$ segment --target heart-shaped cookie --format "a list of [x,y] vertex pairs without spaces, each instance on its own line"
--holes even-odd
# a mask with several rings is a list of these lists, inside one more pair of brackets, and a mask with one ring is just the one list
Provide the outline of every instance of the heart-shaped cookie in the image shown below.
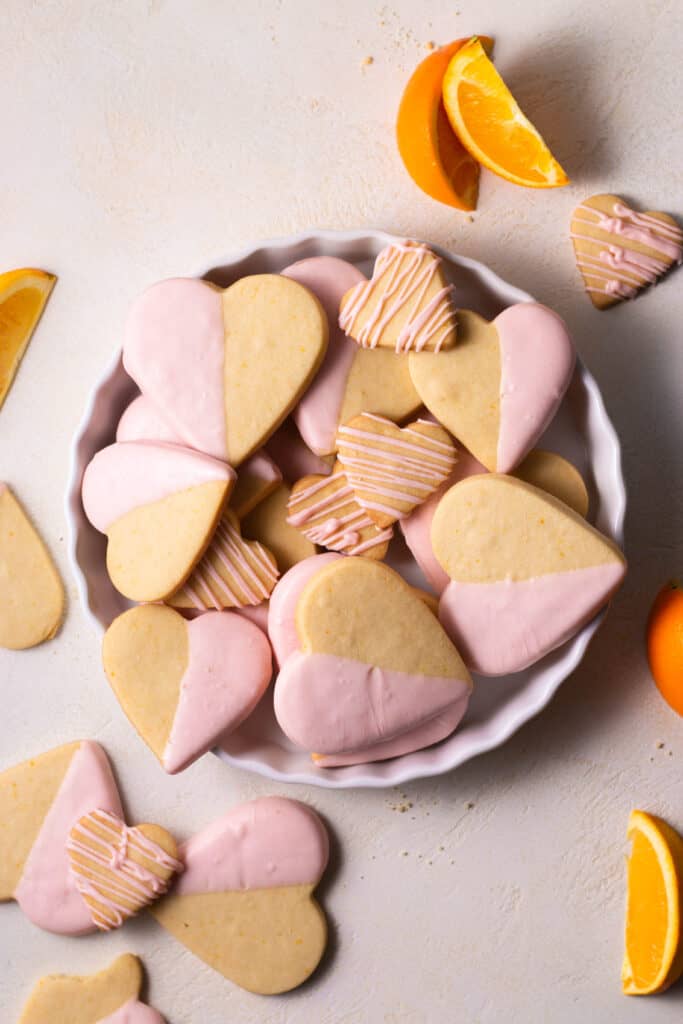
[[108,538],[106,562],[110,578],[120,592],[134,601],[161,601],[175,592],[188,577],[209,543],[235,479],[235,473],[227,464],[198,452],[172,445],[141,442],[115,443],[98,452],[86,468],[82,486],[83,507],[90,522]]
[[49,931],[75,935],[89,933],[96,928],[71,874],[67,852],[67,841],[73,822],[96,807],[119,816],[123,814],[117,787],[106,754],[97,743],[85,741],[64,745],[0,773],[0,900],[15,899],[31,922]]
[[327,317],[317,298],[301,284],[280,275],[265,274],[243,277],[223,291],[203,281],[190,279],[164,280],[146,291],[133,306],[126,327],[123,349],[124,367],[186,444],[238,466],[276,430],[304,391],[324,358],[328,333]]
[[[375,350],[374,354],[362,348],[344,334],[337,322],[340,304],[345,294],[354,286],[365,283],[365,278],[354,265],[335,257],[314,257],[300,261],[285,269],[283,273],[309,288],[320,300],[328,316],[330,335],[326,356],[317,375],[293,412],[293,417],[305,442],[314,452],[323,455],[335,452],[336,433],[339,425],[364,411],[376,413],[398,422],[414,414],[422,403],[412,383],[407,362],[388,350]],[[296,474],[293,480],[317,470],[311,469]]]
[[183,845],[180,855],[186,868],[171,892],[149,910],[158,922],[191,952],[241,987],[260,994],[274,994],[288,991],[303,983],[320,962],[326,943],[327,930],[324,914],[312,894],[325,869],[328,858],[328,837],[322,822],[312,810],[297,801],[279,797],[265,797],[234,808]]
[[315,554],[315,545],[297,529],[287,522],[287,509],[291,491],[288,485],[283,482],[264,500],[259,503],[244,519],[241,524],[243,536],[251,540],[260,542],[274,555],[280,572],[285,572],[300,561]]
[[167,443],[185,446],[182,438],[167,421],[149,398],[145,395],[138,395],[125,409],[118,423],[116,434],[116,442],[148,441],[158,443]]
[[190,621],[168,606],[148,604],[132,608],[117,617],[106,632],[103,641],[103,663],[107,676],[126,715],[168,773],[174,773],[186,767],[214,745],[220,736],[233,730],[250,714],[268,686],[272,669],[270,647],[264,633],[250,621],[232,612],[208,612]]
[[411,354],[409,362],[412,379],[426,406],[444,427],[467,447],[477,460],[492,471],[510,473],[533,446],[554,416],[571,379],[575,362],[575,351],[563,320],[552,311],[534,302],[512,305],[490,323],[471,311],[459,311],[458,344],[449,351],[436,355],[427,353]]
[[164,1024],[164,1020],[157,1011],[139,1001],[143,978],[141,961],[131,954],[122,954],[106,969],[95,974],[82,976],[56,975],[44,976],[37,984],[24,1007],[19,1024]]
[[393,532],[391,527],[381,528],[365,509],[361,507],[341,465],[338,461],[331,477],[314,475],[304,477],[293,486],[287,507],[287,523],[299,530],[313,543],[334,551],[376,559],[384,558]]
[[96,809],[80,817],[70,830],[67,846],[71,872],[76,886],[87,905],[94,923],[99,930],[110,931],[166,893],[174,876],[184,866],[177,858],[177,846],[172,836],[160,826],[150,824],[128,827],[121,818],[109,812]]
[[441,595],[439,618],[472,670],[485,675],[503,675],[524,669],[574,635],[606,603],[622,581],[626,563],[618,547],[559,500],[516,478],[494,474],[470,477],[453,486],[440,501],[433,518],[431,535],[434,554],[451,581]]
[[654,283],[673,266],[683,261],[683,231],[673,218],[664,213],[655,211],[639,212],[613,194],[599,194],[584,200],[572,213],[570,231],[579,270],[589,297],[597,309],[604,309],[624,300],[635,297],[642,289]]
[[269,598],[279,574],[274,556],[259,542],[245,540],[241,535],[240,525],[233,512],[228,508],[223,514],[206,552],[184,585],[165,602],[176,608],[194,608],[200,610],[231,608],[257,605]]
[[437,424],[422,419],[401,428],[389,420],[364,412],[341,426],[337,434],[338,458],[359,504],[379,526],[385,528],[406,516],[440,486],[453,470],[457,456],[449,435]]
[[339,326],[363,348],[391,348],[397,353],[447,350],[456,343],[456,311],[453,299],[454,286],[446,282],[442,268],[442,261],[427,245],[407,240],[399,243],[392,243],[377,255],[371,280],[356,283],[344,296],[339,309]]
[[382,563],[360,558],[342,558],[319,570],[307,583],[296,604],[296,626],[301,649],[287,657],[276,682],[274,700],[276,717],[283,731],[297,745],[322,755],[355,754],[399,737],[458,707],[460,719],[466,710],[471,690],[470,677],[456,650],[431,611],[402,578]]
[[48,551],[39,535],[7,484],[0,482],[0,647],[17,650],[32,647],[54,637],[62,621],[64,610],[64,591],[60,576]]

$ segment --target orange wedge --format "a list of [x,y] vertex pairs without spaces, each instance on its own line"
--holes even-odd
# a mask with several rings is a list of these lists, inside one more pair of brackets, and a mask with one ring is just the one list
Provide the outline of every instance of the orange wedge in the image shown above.
[[455,53],[450,62],[443,80],[443,102],[451,125],[466,150],[485,167],[512,183],[532,188],[552,188],[566,185],[569,179],[546,145],[539,133],[524,115],[488,56],[481,40],[474,37]]
[[628,862],[628,880],[624,960],[622,974],[623,992],[629,995],[645,995],[663,991],[683,974],[683,948],[681,944],[681,888],[683,884],[683,841],[676,831],[663,820],[640,810],[633,810],[629,818],[628,835],[632,842],[631,855]]
[[0,407],[2,405],[33,332],[41,316],[56,279],[54,275],[38,269],[17,269],[0,274]]
[[[467,38],[456,40],[432,53],[418,65],[407,84],[400,103],[396,127],[397,142],[400,154],[406,168],[416,184],[429,196],[441,202],[463,210],[476,209],[480,168],[454,134],[445,111],[442,98],[442,84],[444,76],[453,55],[468,42]],[[480,37],[484,47],[489,53],[493,45],[491,39]]]

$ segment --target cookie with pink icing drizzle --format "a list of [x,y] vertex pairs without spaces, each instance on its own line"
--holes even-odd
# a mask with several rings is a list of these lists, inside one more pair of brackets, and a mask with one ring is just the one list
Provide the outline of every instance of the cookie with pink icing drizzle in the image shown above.
[[454,286],[448,283],[444,276],[441,259],[425,244],[407,240],[389,244],[377,257],[371,280],[355,284],[342,298],[339,313],[339,323],[344,332],[364,348],[392,348],[396,353],[417,352],[437,352],[451,348],[456,341],[456,310],[454,302]]
[[577,263],[588,295],[597,309],[605,309],[627,299],[634,298],[641,290],[655,283],[669,270],[683,261],[683,230],[673,218],[662,212],[638,212],[614,194],[599,194],[584,200],[572,213],[570,232]]
[[103,664],[112,687],[126,715],[168,773],[174,773],[182,770],[216,744],[219,737],[233,731],[253,710],[268,686],[272,665],[270,645],[262,630],[252,622],[230,611],[209,612],[189,621],[169,606],[148,604],[132,608],[115,619],[105,634],[103,642]]

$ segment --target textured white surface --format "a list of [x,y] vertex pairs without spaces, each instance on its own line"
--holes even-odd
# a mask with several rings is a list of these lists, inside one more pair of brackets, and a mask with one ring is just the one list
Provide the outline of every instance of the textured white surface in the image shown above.
[[[91,386],[118,340],[125,307],[142,287],[161,276],[188,272],[250,241],[312,227],[376,227],[424,237],[482,260],[565,315],[621,434],[631,495],[627,531],[631,576],[580,669],[543,714],[500,749],[443,778],[391,792],[325,792],[280,786],[231,770],[210,756],[176,779],[163,777],[152,756],[136,741],[101,676],[96,639],[77,604],[72,583],[68,622],[57,641],[29,653],[0,653],[0,758],[4,766],[78,735],[102,740],[115,764],[131,820],[155,819],[184,836],[234,802],[267,792],[287,792],[309,799],[336,831],[334,865],[322,890],[333,928],[331,955],[313,982],[291,996],[266,1000],[243,993],[192,958],[151,921],[137,921],[115,935],[66,940],[36,931],[12,904],[0,907],[0,1004],[2,1021],[13,1021],[36,977],[48,971],[94,971],[125,948],[142,954],[150,975],[149,995],[173,1024],[407,1022],[666,1022],[680,1018],[683,987],[651,1001],[628,1001],[619,992],[626,817],[634,804],[658,811],[683,828],[679,762],[683,754],[683,726],[658,698],[648,679],[641,640],[646,612],[659,583],[681,567],[683,372],[681,271],[634,304],[600,315],[582,294],[567,237],[567,218],[578,197],[607,189],[681,215],[683,153],[679,104],[683,12],[678,2],[486,0],[430,3],[208,2],[4,2],[0,48],[3,104],[0,176],[0,266],[44,265],[61,278],[0,418],[0,466],[40,524],[66,574],[62,502],[70,440]],[[486,176],[474,222],[420,195],[403,171],[393,145],[393,119],[403,82],[431,39],[439,43],[476,30],[496,34],[498,64],[574,179],[574,186],[556,193],[523,192]]]

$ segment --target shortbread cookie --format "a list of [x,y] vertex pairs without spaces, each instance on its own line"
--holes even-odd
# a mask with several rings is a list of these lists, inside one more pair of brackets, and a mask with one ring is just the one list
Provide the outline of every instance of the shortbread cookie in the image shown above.
[[382,563],[360,558],[342,558],[318,570],[307,583],[296,604],[296,627],[300,648],[286,659],[275,684],[274,703],[276,716],[283,731],[295,744],[318,754],[356,754],[362,762],[362,752],[378,744],[392,741],[450,711],[464,714],[473,684],[456,650],[430,610],[399,575]]
[[540,449],[534,449],[523,460],[512,475],[538,488],[555,497],[571,508],[581,516],[586,519],[589,506],[589,496],[585,481],[575,466],[557,453]]
[[164,1018],[154,1009],[139,1001],[143,978],[141,962],[135,955],[122,954],[107,968],[95,974],[82,976],[50,975],[42,978],[36,985],[23,1010],[19,1024],[164,1024]]
[[148,441],[159,443],[169,443],[184,446],[183,438],[176,432],[146,395],[140,395],[131,402],[122,415],[117,427],[116,442]]
[[457,458],[451,438],[439,425],[421,419],[403,428],[384,418],[368,413],[364,413],[341,425],[337,437],[338,459],[359,504],[379,526],[385,528],[408,515],[415,507],[423,502],[440,486],[453,470]]
[[70,830],[78,818],[96,808],[123,817],[119,794],[105,753],[95,742],[83,741],[64,745],[0,773],[0,900],[15,899],[32,922],[48,931],[77,935],[97,930],[90,911],[78,889],[70,868],[67,846]]
[[169,774],[182,770],[212,747],[220,736],[234,730],[253,710],[268,686],[271,673],[271,650],[263,632],[254,624],[230,612],[208,612],[190,621],[171,608],[160,605],[143,605],[128,610],[116,618],[105,634],[102,649],[105,672],[127,717]]
[[167,892],[174,875],[184,869],[177,857],[177,846],[172,836],[159,826],[150,824],[128,827],[122,819],[106,811],[95,809],[80,817],[70,830],[67,846],[71,872],[78,890],[89,907],[93,922],[100,931],[108,931],[119,926]]
[[128,317],[123,346],[124,368],[187,445],[238,466],[274,432],[299,399],[320,366],[327,346],[328,327],[326,315],[317,298],[301,285],[280,275],[265,274],[243,277],[223,291],[202,280],[176,279],[158,282],[139,297]]
[[299,650],[300,646],[295,621],[296,606],[300,596],[309,580],[324,567],[344,556],[335,552],[326,552],[305,559],[291,568],[278,581],[270,598],[268,617],[268,634],[276,664],[281,667],[289,656]]
[[572,376],[575,360],[574,348],[563,321],[551,310],[533,303],[512,305],[490,323],[471,311],[459,311],[458,344],[448,352],[410,354],[409,363],[413,381],[425,404],[442,425],[491,471],[510,473],[534,445],[555,414]]
[[137,442],[114,444],[98,452],[85,470],[82,488],[84,510],[90,522],[108,538],[106,563],[111,580],[120,592],[134,601],[160,601],[175,592],[189,576],[210,541],[235,480],[235,473],[227,464],[195,451],[171,445]]
[[206,552],[184,585],[165,602],[176,608],[192,608],[203,610],[255,606],[268,599],[280,573],[274,557],[260,542],[246,540],[241,536],[240,525],[232,511],[228,508],[223,514]]
[[571,236],[575,251],[577,264],[590,299],[598,309],[604,309],[624,300],[635,297],[642,289],[654,283],[672,267],[683,262],[683,231],[674,219],[665,213],[649,211],[645,213],[637,212],[616,195],[600,194],[584,200],[574,211],[571,221]]
[[274,461],[264,449],[259,449],[242,464],[239,469],[235,486],[230,497],[230,508],[238,519],[243,518],[264,499],[275,490],[282,481],[282,473]]
[[451,581],[441,595],[439,614],[442,623],[472,670],[485,675],[501,675],[523,670],[571,637],[605,605],[624,578],[625,560],[617,546],[559,500],[516,478],[500,475],[487,475],[467,478],[451,488],[441,500],[434,515],[431,534],[434,554]]
[[275,557],[280,573],[284,573],[294,565],[316,553],[316,546],[297,529],[287,522],[290,487],[283,483],[245,517],[241,524],[243,537],[261,542]]
[[288,991],[302,984],[316,968],[325,949],[327,933],[325,917],[313,894],[328,861],[328,836],[317,814],[301,803],[281,797],[265,797],[234,808],[183,845],[180,855],[186,867],[173,890],[150,910],[159,923],[194,954],[241,987],[260,994],[274,994]]
[[359,503],[343,468],[338,461],[331,477],[308,476],[298,481],[292,489],[287,506],[287,523],[298,530],[313,543],[334,551],[376,559],[384,559],[393,533],[391,526],[382,528]]
[[303,440],[292,418],[288,418],[265,444],[264,449],[273,460],[282,474],[284,481],[291,485],[303,476],[313,474],[327,475],[331,472],[335,459],[334,455],[328,456],[317,456]]
[[442,268],[442,260],[426,245],[412,241],[392,243],[377,255],[372,279],[355,284],[344,296],[340,305],[339,324],[345,332],[364,348],[390,348],[398,352],[437,352],[453,347],[456,339],[456,311],[453,297],[454,287],[446,281]]
[[[292,414],[303,439],[314,452],[323,455],[335,452],[336,432],[339,425],[364,411],[376,413],[399,423],[414,414],[422,403],[413,385],[406,360],[395,357],[395,353],[385,350],[369,353],[344,334],[337,322],[340,303],[345,293],[354,286],[365,282],[365,278],[354,265],[335,257],[314,257],[297,262],[284,270],[283,274],[300,282],[317,295],[326,311],[330,327],[330,336],[325,359],[315,378]],[[292,479],[320,471],[316,469],[305,469]]]
[[0,647],[17,650],[32,647],[54,637],[63,619],[65,597],[61,579],[54,563],[41,538],[7,484],[0,482]]

